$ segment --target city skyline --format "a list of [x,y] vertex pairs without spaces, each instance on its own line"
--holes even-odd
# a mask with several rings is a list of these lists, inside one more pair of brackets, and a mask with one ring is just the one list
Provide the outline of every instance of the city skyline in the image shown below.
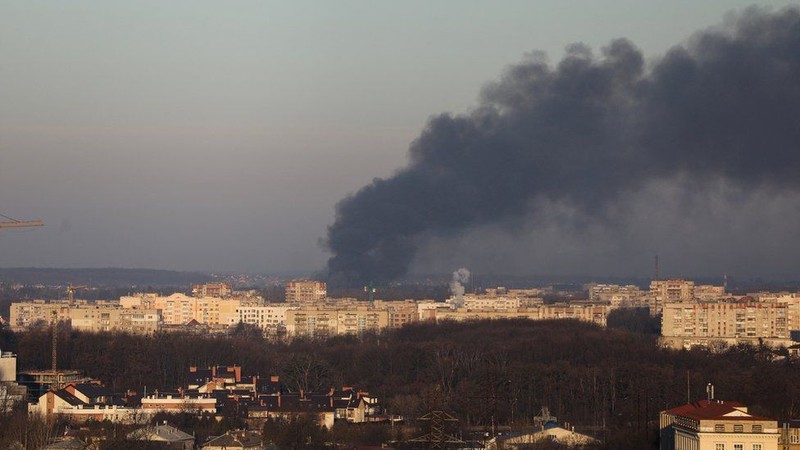
[[[47,227],[31,232],[1,231],[0,267],[131,267],[228,272],[273,272],[321,269],[330,255],[319,242],[334,221],[334,204],[378,177],[387,178],[407,164],[407,150],[431,117],[441,113],[464,114],[476,107],[483,86],[501,79],[507,66],[531,59],[531,52],[546,51],[550,65],[558,64],[569,44],[581,41],[598,54],[615,38],[627,38],[644,54],[647,66],[696,32],[724,22],[726,12],[749,5],[748,1],[643,5],[615,1],[564,7],[555,2],[489,4],[453,2],[381,5],[353,1],[334,5],[241,4],[225,8],[210,2],[162,3],[0,3],[0,80],[0,212],[20,219],[43,219]],[[456,235],[431,237],[419,249],[411,271],[447,273],[465,266],[483,273],[650,275],[654,253],[662,254],[665,271],[695,275],[790,276],[800,259],[792,248],[798,243],[794,224],[800,216],[800,201],[793,192],[743,188],[718,179],[651,183],[620,201],[619,223],[583,222],[568,205],[549,208],[545,219],[471,226]],[[760,2],[777,8],[797,2]],[[696,193],[693,183],[703,181],[709,185]]]

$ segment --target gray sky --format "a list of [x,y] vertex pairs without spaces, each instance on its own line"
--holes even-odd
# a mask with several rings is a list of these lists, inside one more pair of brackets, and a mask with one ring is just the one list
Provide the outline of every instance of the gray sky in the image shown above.
[[[197,270],[266,272],[319,269],[329,257],[317,242],[333,219],[335,202],[377,177],[387,176],[406,163],[406,149],[432,114],[465,111],[475,104],[480,88],[530,51],[544,50],[557,62],[567,44],[581,41],[596,49],[619,37],[628,37],[648,55],[657,56],[698,30],[720,22],[726,11],[752,3],[736,1],[612,1],[402,2],[346,1],[329,2],[0,1],[0,212],[21,219],[43,219],[48,226],[37,231],[0,231],[0,266],[94,267],[109,266]],[[562,245],[555,271],[568,271],[571,262],[584,259],[579,241]],[[461,262],[447,253],[440,262],[430,252],[419,266],[441,271]],[[476,245],[479,260],[505,258],[498,252]],[[614,270],[641,274],[639,265],[616,265]],[[546,273],[550,267],[543,263],[530,269]],[[777,7],[798,2],[759,2]],[[598,273],[603,264],[581,269]],[[649,264],[653,249],[647,248],[644,255]],[[617,249],[619,259],[631,253]],[[510,242],[496,248],[510,250]]]

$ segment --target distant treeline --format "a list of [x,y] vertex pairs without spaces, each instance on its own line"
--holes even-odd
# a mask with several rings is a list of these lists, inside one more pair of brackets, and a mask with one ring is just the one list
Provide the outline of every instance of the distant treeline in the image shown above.
[[88,285],[98,287],[141,286],[160,286],[189,285],[197,283],[204,283],[212,281],[212,275],[196,272],[185,272],[165,270],[112,268],[0,268],[0,281],[31,285],[64,286],[69,284],[78,285]]
[[[413,325],[378,335],[332,337],[325,340],[297,340],[282,343],[266,342],[258,331],[242,325],[228,336],[161,334],[150,337],[115,334],[95,334],[61,331],[58,366],[83,370],[115,390],[171,389],[184,384],[188,366],[241,365],[246,372],[280,376],[288,389],[307,391],[345,385],[361,386],[387,398],[390,412],[413,418],[432,408],[444,408],[456,414],[463,426],[526,425],[545,405],[560,419],[588,429],[607,442],[608,448],[652,448],[656,443],[658,411],[704,397],[706,383],[714,383],[718,398],[744,402],[756,413],[780,419],[796,418],[800,413],[800,368],[795,360],[772,361],[774,354],[766,348],[738,346],[716,354],[704,350],[678,351],[659,348],[648,317],[631,313],[608,321],[643,333],[570,321],[535,321],[513,320]],[[49,367],[51,334],[45,328],[16,334],[7,330],[0,332],[0,347],[18,352],[20,370]]]

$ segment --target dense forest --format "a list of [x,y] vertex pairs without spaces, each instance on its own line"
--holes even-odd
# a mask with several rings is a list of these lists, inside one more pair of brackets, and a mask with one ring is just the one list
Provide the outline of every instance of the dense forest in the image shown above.
[[[149,337],[115,334],[91,334],[60,330],[59,367],[80,369],[115,390],[172,389],[184,383],[188,366],[241,365],[245,372],[280,376],[287,389],[308,391],[336,386],[359,386],[385,397],[390,413],[414,418],[433,408],[444,408],[459,418],[462,427],[516,427],[528,424],[544,405],[563,421],[568,421],[603,439],[609,448],[648,448],[656,445],[658,411],[704,397],[706,383],[713,382],[718,398],[748,403],[752,411],[779,419],[797,418],[800,412],[800,369],[796,361],[786,358],[775,360],[775,353],[764,348],[737,346],[715,353],[706,350],[678,351],[658,348],[655,323],[640,312],[633,310],[611,315],[608,328],[572,321],[487,321],[464,323],[417,324],[377,335],[335,337],[323,340],[266,341],[256,330],[241,326],[228,336],[161,334]],[[18,352],[20,370],[49,367],[50,335],[46,327],[16,334],[4,329],[0,334],[0,348]]]

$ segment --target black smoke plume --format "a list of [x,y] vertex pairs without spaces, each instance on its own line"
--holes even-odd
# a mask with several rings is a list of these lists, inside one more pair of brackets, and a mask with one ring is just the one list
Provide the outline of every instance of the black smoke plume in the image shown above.
[[564,202],[588,217],[600,217],[610,204],[656,179],[679,179],[700,183],[709,179],[721,179],[747,189],[796,190],[800,185],[800,10],[793,8],[775,12],[753,8],[732,16],[720,27],[695,34],[686,44],[673,47],[664,56],[647,64],[641,52],[627,39],[612,41],[597,57],[584,45],[573,45],[555,67],[536,56],[509,68],[499,81],[484,88],[478,106],[468,114],[434,116],[410,149],[410,163],[389,179],[378,179],[337,204],[335,223],[329,227],[326,244],[333,254],[328,263],[330,282],[344,284],[382,283],[406,274],[423,236],[447,236],[476,226],[504,221],[530,213],[537,201]]

